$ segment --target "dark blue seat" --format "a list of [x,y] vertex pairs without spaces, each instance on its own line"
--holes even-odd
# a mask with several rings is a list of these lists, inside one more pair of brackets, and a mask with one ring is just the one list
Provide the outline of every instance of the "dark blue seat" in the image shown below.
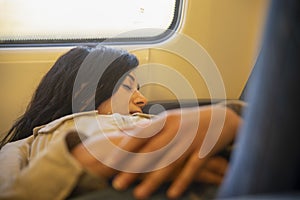
[[251,195],[251,197],[266,195],[274,196],[274,200],[281,194],[287,195],[300,192],[300,134],[299,130],[300,118],[300,73],[300,0],[273,0],[271,4],[269,16],[266,28],[261,52],[255,67],[255,70],[249,84],[249,88],[246,94],[246,98],[249,103],[248,108],[245,114],[245,122],[239,133],[238,144],[231,161],[232,165],[219,193],[219,198],[229,198],[246,196]]

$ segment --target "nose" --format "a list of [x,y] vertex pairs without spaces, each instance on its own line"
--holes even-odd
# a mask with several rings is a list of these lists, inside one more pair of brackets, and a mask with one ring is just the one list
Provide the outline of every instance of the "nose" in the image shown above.
[[141,108],[143,108],[148,102],[147,98],[139,91],[137,90],[133,93],[132,97],[133,99],[133,103]]

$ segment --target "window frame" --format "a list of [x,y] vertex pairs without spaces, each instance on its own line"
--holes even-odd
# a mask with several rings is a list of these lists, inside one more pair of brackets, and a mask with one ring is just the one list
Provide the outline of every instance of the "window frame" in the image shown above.
[[169,27],[162,33],[156,36],[148,37],[134,37],[130,38],[128,37],[112,38],[90,39],[72,39],[50,40],[4,40],[0,41],[0,48],[19,47],[58,47],[81,46],[92,46],[96,45],[100,43],[104,45],[127,45],[150,44],[154,44],[162,42],[166,40],[172,36],[174,32],[179,28],[182,17],[184,0],[175,0],[174,17]]

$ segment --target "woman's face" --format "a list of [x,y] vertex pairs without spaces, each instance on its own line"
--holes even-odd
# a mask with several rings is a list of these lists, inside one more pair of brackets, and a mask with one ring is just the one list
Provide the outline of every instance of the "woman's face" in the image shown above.
[[112,97],[102,103],[102,105],[101,103],[97,109],[99,114],[108,114],[117,113],[126,115],[127,114],[131,114],[135,113],[142,112],[142,108],[147,104],[147,100],[139,91],[139,86],[137,82],[135,74],[132,71],[131,73],[127,75],[125,79],[121,84],[117,91],[114,93]]

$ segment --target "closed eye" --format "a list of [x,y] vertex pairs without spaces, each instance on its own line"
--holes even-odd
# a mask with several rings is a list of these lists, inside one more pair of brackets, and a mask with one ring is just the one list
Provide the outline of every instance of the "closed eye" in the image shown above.
[[132,91],[132,87],[130,87],[130,86],[126,84],[122,84],[122,85],[126,90],[131,91]]

